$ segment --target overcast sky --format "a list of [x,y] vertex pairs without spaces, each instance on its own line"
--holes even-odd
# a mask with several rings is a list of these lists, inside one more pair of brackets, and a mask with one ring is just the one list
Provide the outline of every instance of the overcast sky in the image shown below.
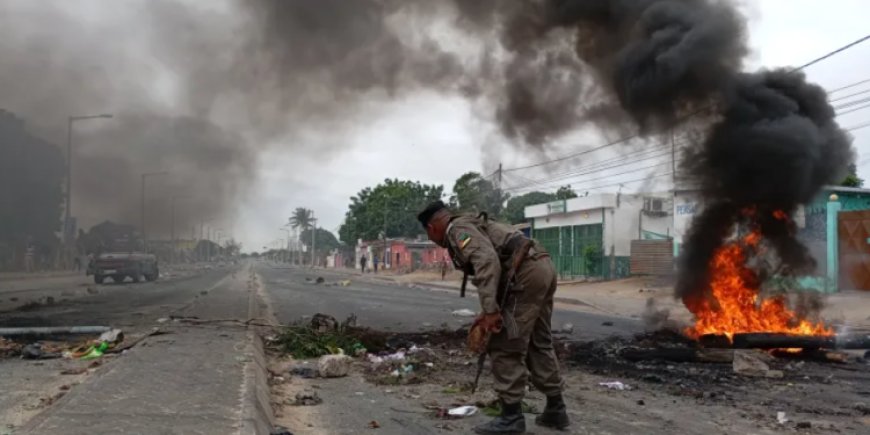
[[[179,219],[186,221],[179,233],[186,236],[202,220],[241,241],[247,251],[274,245],[294,208],[312,208],[321,227],[336,232],[344,217],[351,196],[390,177],[443,185],[449,193],[456,178],[469,170],[490,174],[502,163],[506,167],[502,187],[512,194],[569,184],[581,194],[608,191],[665,191],[671,187],[670,154],[655,141],[637,141],[530,169],[510,169],[577,153],[619,138],[619,133],[579,130],[541,148],[518,145],[504,139],[491,119],[492,111],[453,93],[438,93],[425,84],[403,88],[393,95],[381,88],[353,89],[356,71],[325,72],[316,68],[323,59],[302,58],[316,65],[297,76],[278,70],[282,88],[247,86],[244,80],[258,80],[274,72],[238,64],[259,59],[233,56],[246,41],[239,31],[261,28],[233,9],[233,0],[132,0],[26,1],[0,0],[0,107],[21,115],[51,142],[66,143],[66,116],[81,111],[114,112],[114,120],[76,124],[73,194],[73,212],[84,228],[106,219],[135,223],[139,220],[139,177],[143,172],[169,169],[173,174],[149,181],[149,218],[153,237],[169,237],[169,197],[187,194]],[[744,0],[739,7],[748,18],[751,52],[746,69],[800,65],[869,33],[865,0]],[[870,78],[870,41],[806,69],[809,79],[829,90]],[[870,127],[854,132],[860,176],[870,179]],[[447,51],[472,45],[437,22],[409,23],[413,33],[421,25],[436,35],[450,35],[440,42]],[[870,107],[840,117],[841,126],[852,127],[870,121]],[[302,42],[302,57],[330,50],[331,39],[317,35],[328,43],[311,48]],[[595,164],[628,155],[639,156],[634,163],[618,162],[605,171]],[[869,82],[832,95],[835,99],[870,90]],[[424,56],[406,63],[436,65]],[[832,103],[836,105],[868,97],[861,94]],[[271,91],[291,98],[272,98]]]
[[[323,227],[335,231],[341,223],[350,197],[365,186],[371,186],[388,177],[416,180],[426,183],[441,184],[449,191],[455,178],[468,171],[492,172],[500,160],[508,167],[546,160],[547,156],[526,151],[518,152],[494,138],[490,126],[480,124],[471,113],[471,109],[465,100],[425,94],[384,106],[377,123],[359,126],[357,134],[347,151],[334,155],[328,160],[294,150],[286,153],[274,152],[262,155],[260,188],[252,190],[233,228],[236,236],[251,250],[272,243],[282,234],[278,229],[296,206],[312,208]],[[750,20],[750,44],[753,51],[749,64],[750,69],[802,64],[869,33],[870,27],[866,19],[866,2],[859,0],[765,0],[744,2],[742,8]],[[831,90],[870,77],[870,46],[868,42],[807,69],[809,79]],[[552,184],[571,184],[580,191],[625,180],[633,180],[669,170],[665,158],[613,170],[609,173],[621,173],[662,163],[661,167],[605,178],[607,171],[586,176],[599,179],[585,183],[582,177],[568,178]],[[860,176],[870,178],[870,148],[870,127],[854,132]],[[542,169],[554,172],[566,172],[572,167],[606,159],[629,150],[624,149],[596,153],[566,162],[567,166]],[[567,139],[549,151],[550,156],[566,155],[606,141],[603,137],[597,142],[587,137],[581,144]],[[529,170],[505,174],[504,185],[508,187],[547,177],[547,173]],[[622,191],[659,190],[669,188],[669,177],[662,177],[652,182],[638,182],[626,185]],[[840,117],[841,126],[848,127],[870,121],[870,108]],[[870,88],[870,83],[835,95],[846,95]],[[594,191],[617,191],[616,185]]]

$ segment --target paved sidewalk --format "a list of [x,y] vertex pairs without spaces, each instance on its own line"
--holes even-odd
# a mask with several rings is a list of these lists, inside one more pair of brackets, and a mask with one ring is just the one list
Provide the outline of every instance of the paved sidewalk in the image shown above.
[[[169,330],[171,334],[152,337],[109,363],[47,410],[33,419],[17,433],[38,435],[145,434],[254,434],[269,433],[272,418],[265,376],[265,360],[259,340],[251,329],[236,325],[219,323],[198,325],[167,323],[160,327]],[[259,305],[253,296],[255,292],[244,281],[247,273],[239,273],[239,279],[227,279],[184,314],[205,319],[246,319],[255,314]]]

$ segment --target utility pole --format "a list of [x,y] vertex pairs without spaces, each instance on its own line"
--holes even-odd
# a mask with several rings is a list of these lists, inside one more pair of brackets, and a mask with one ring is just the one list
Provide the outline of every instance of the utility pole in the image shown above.
[[498,167],[497,174],[497,188],[499,192],[500,194],[501,192],[502,186],[503,170],[503,166],[500,162]]
[[72,240],[73,236],[71,227],[72,223],[71,216],[71,190],[72,186],[71,182],[72,168],[72,130],[74,122],[83,120],[103,118],[113,118],[112,114],[102,114],[98,115],[74,116],[68,116],[68,124],[67,147],[65,206],[65,213],[63,227],[63,240],[67,251],[65,255],[65,261],[69,262],[69,256],[72,252]]
[[312,234],[311,241],[312,239],[311,262],[311,267],[314,267],[315,256],[316,240],[316,228],[317,230],[316,219],[313,217],[314,213],[312,209]]

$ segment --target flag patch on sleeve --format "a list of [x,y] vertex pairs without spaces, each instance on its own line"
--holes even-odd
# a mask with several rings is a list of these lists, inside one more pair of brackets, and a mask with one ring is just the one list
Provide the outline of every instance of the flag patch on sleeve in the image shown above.
[[471,240],[471,236],[467,233],[461,233],[458,238],[458,244],[460,249],[464,249]]

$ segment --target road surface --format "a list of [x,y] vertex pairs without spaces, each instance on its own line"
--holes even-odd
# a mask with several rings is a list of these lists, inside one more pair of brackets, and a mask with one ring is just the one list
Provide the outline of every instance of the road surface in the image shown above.
[[[396,332],[415,332],[428,329],[439,329],[444,323],[452,330],[469,322],[474,318],[451,315],[455,310],[466,309],[476,312],[480,310],[477,295],[472,293],[463,299],[453,291],[401,285],[348,273],[341,273],[325,270],[295,269],[271,266],[267,263],[259,263],[256,270],[261,275],[269,295],[277,319],[284,324],[300,320],[305,316],[321,313],[332,315],[340,321],[352,314],[356,315],[358,325]],[[574,324],[574,337],[585,339],[597,338],[617,333],[624,334],[638,332],[643,328],[641,322],[634,319],[567,310],[557,309],[554,314],[554,328],[559,328],[566,323]],[[351,280],[350,286],[345,287],[335,284],[343,280]],[[326,283],[316,284],[317,277],[322,277]]]

